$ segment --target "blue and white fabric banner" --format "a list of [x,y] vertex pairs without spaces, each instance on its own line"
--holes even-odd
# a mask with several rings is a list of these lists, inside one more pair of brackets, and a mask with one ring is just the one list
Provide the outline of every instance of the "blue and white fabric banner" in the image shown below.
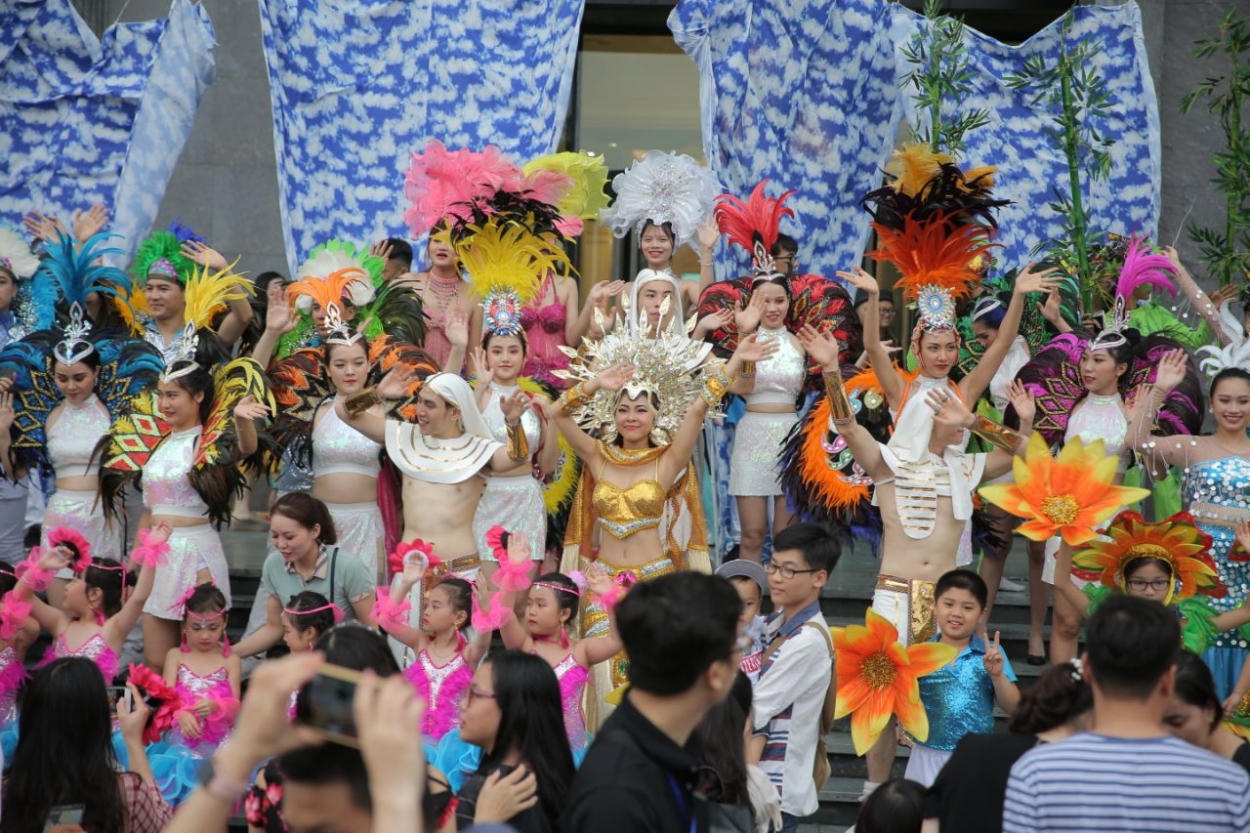
[[[700,69],[702,127],[707,160],[731,192],[745,196],[762,177],[773,179],[775,191],[795,187],[796,222],[782,224],[799,238],[803,270],[828,275],[858,263],[870,236],[870,217],[858,204],[860,196],[881,184],[883,168],[905,122],[917,118],[911,92],[901,86],[911,67],[901,54],[924,19],[901,5],[880,0],[682,0],[668,19],[675,39]],[[989,109],[992,123],[967,135],[963,163],[1000,165],[996,194],[1016,202],[999,213],[1003,249],[997,256],[1004,270],[1027,263],[1036,244],[1061,234],[1061,221],[1049,207],[1056,187],[1066,190],[1068,169],[1060,146],[1046,134],[1054,114],[1033,101],[1035,93],[1009,90],[1004,82],[1035,55],[1052,62],[1059,50],[1061,25],[1058,20],[1021,45],[1011,47],[972,30],[966,30],[967,56],[975,70],[962,107]],[[1107,81],[1110,117],[1096,126],[1114,142],[1112,178],[1098,184],[1083,176],[1091,228],[1120,233],[1155,234],[1160,209],[1161,155],[1157,101],[1147,63],[1139,8],[1133,1],[1117,7],[1079,6],[1069,35],[1070,41],[1092,40],[1095,67]],[[746,273],[747,257],[733,254],[726,275]]]
[[215,76],[215,35],[205,9],[189,0],[175,0],[165,20],[113,25],[98,40],[68,0],[18,0],[0,19],[0,154],[6,162],[0,170],[0,220],[20,227],[22,216],[34,209],[58,216],[68,225],[74,211],[104,202],[113,216],[108,230],[124,238],[113,243],[130,252],[150,230],[176,162],[190,134],[198,103]]
[[326,0],[261,0],[260,9],[265,53],[270,75],[282,216],[287,254],[292,271],[314,246],[337,236],[363,245],[387,236],[408,236],[404,221],[403,175],[413,153],[431,139],[440,139],[450,150],[464,147],[479,150],[492,143],[520,162],[555,150],[564,126],[575,63],[584,0],[463,0],[451,3],[422,0],[362,1]]

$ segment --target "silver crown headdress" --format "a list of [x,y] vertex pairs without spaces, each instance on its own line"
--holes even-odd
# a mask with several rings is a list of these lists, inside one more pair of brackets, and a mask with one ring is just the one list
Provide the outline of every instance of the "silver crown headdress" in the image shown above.
[[63,329],[64,338],[53,347],[53,354],[57,361],[67,366],[75,365],[95,351],[94,345],[85,339],[91,330],[91,324],[87,319],[82,308],[78,303],[74,303],[70,310],[70,323]]
[[1124,332],[1128,328],[1129,318],[1125,298],[1121,295],[1117,295],[1113,309],[1110,313],[1104,328],[1089,344],[1089,350],[1101,350],[1118,348],[1128,343]]
[[327,330],[325,340],[326,344],[334,344],[349,346],[360,342],[363,337],[363,333],[353,331],[350,325],[342,319],[340,309],[336,303],[328,303],[325,310],[325,319]]
[[[201,368],[196,359],[199,342],[199,334],[193,322],[188,321],[182,332],[177,336],[167,360],[166,368],[159,378],[162,383],[169,383]],[[179,363],[184,366],[178,368]]]

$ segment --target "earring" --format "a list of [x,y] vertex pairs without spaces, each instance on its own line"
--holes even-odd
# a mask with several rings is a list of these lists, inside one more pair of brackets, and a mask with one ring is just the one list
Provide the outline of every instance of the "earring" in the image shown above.
[[190,653],[190,648],[186,633],[184,630],[182,637],[180,648],[181,653]]
[[223,634],[223,657],[229,658],[231,654],[230,641],[228,635]]
[[560,643],[562,647],[567,649],[569,646],[566,627],[562,622],[560,629]]

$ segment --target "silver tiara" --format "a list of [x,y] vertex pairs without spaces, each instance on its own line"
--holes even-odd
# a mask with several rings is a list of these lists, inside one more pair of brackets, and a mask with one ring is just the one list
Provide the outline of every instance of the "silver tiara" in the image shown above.
[[785,278],[785,274],[776,269],[775,260],[761,242],[757,240],[754,245],[753,252],[753,274],[752,284],[764,281],[768,281]]
[[70,310],[70,323],[63,329],[64,339],[54,346],[53,353],[57,361],[67,366],[76,364],[94,352],[94,346],[84,338],[91,332],[91,324],[86,318],[80,303],[74,302]]
[[1106,322],[1103,330],[1090,342],[1089,349],[1093,350],[1106,349],[1113,349],[1127,344],[1127,338],[1124,333],[1128,326],[1129,320],[1125,299],[1122,295],[1117,294],[1113,310],[1109,313],[1110,319]]
[[[186,325],[172,346],[172,352],[167,359],[166,368],[159,378],[161,382],[168,383],[200,369],[200,365],[195,361],[199,340],[198,332],[193,322],[188,321]],[[175,369],[180,363],[184,366]]]
[[327,327],[326,343],[350,346],[360,341],[364,337],[362,332],[353,332],[349,324],[342,320],[340,309],[337,304],[331,302],[327,304],[325,311],[325,319]]

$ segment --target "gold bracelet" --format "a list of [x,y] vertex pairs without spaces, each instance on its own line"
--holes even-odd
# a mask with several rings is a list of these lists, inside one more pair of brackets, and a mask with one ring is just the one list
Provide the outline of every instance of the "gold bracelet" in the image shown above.
[[579,408],[591,401],[594,396],[586,392],[584,382],[579,382],[567,390],[556,400],[555,405],[557,410],[565,412]]
[[373,387],[369,387],[344,401],[344,409],[349,417],[358,417],[381,400]]
[[725,396],[732,385],[732,381],[726,375],[723,368],[718,368],[716,373],[707,377],[700,395],[711,409],[715,408]]
[[849,400],[840,371],[835,370],[822,372],[827,400],[830,406],[830,422],[834,425],[847,425],[855,421],[854,410]]
[[505,424],[508,442],[508,455],[511,460],[523,460],[529,457],[529,450],[528,441],[522,425],[519,421],[516,425]]
[[1014,430],[976,414],[973,425],[969,428],[973,433],[996,447],[1014,455],[1023,438],[1021,434]]

